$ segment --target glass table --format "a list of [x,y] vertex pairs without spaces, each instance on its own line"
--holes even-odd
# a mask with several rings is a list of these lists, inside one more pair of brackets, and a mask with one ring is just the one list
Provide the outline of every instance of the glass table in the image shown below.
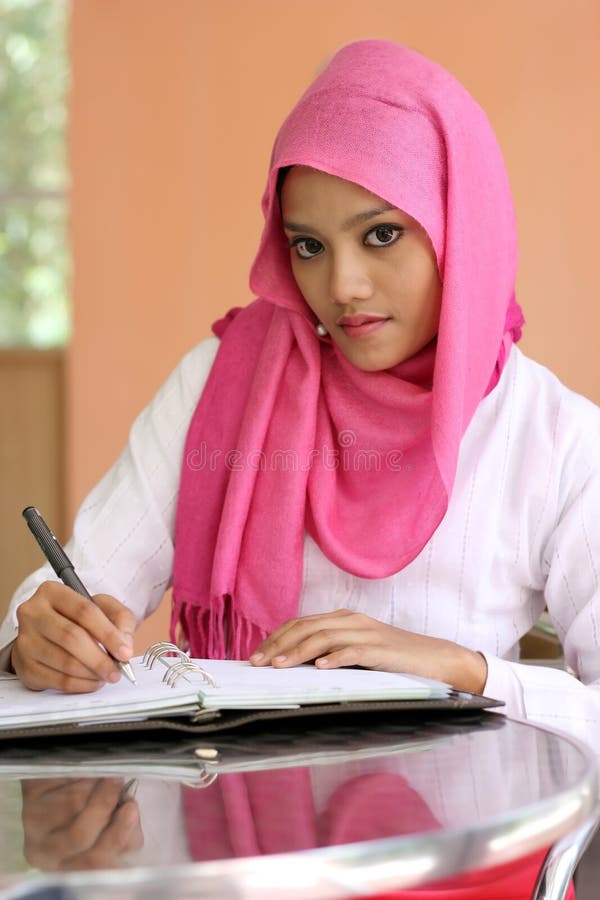
[[271,732],[253,727],[206,739],[147,733],[131,738],[118,735],[82,739],[70,746],[56,739],[0,746],[0,897],[45,900],[113,898],[210,898],[214,900],[333,900],[389,894],[401,898],[430,885],[449,890],[485,885],[512,878],[531,879],[530,895],[539,900],[560,900],[565,896],[575,865],[597,823],[597,762],[589,751],[572,739],[492,712],[474,715],[409,718],[404,714],[384,723],[371,714],[326,725],[309,720]]

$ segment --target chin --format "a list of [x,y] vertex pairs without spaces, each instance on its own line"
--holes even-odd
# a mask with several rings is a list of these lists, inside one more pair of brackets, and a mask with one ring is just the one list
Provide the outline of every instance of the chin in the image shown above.
[[369,354],[348,353],[344,352],[344,356],[357,368],[366,372],[371,372],[384,371],[398,365],[399,362],[403,361],[404,357],[398,359],[397,355],[393,357],[375,356],[369,357]]
[[392,367],[386,364],[370,363],[364,363],[354,362],[354,365],[362,371],[369,372],[384,371]]

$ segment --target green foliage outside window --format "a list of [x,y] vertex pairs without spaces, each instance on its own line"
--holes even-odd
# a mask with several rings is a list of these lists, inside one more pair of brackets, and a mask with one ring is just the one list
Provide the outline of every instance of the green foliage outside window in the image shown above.
[[68,339],[70,329],[68,295],[69,260],[67,226],[66,96],[68,87],[67,26],[69,10],[69,0],[0,0],[0,345],[44,347],[61,345]]

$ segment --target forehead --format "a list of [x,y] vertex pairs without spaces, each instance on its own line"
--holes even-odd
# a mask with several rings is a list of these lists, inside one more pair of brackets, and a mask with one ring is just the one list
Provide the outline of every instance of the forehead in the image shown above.
[[291,168],[283,183],[281,194],[282,205],[293,205],[314,203],[320,198],[326,197],[328,201],[377,205],[390,205],[382,198],[354,182],[342,178],[307,166],[298,165]]
[[438,267],[434,246],[430,236],[422,224],[408,213],[354,182],[305,166],[295,166],[290,169],[283,183],[281,193],[281,214],[284,228],[292,233],[306,231],[320,235],[330,235],[339,230],[350,233],[359,228],[372,227],[383,219],[374,217],[392,209],[391,218],[414,235],[418,243],[426,247],[431,258]]
[[322,228],[327,227],[358,227],[361,223],[388,210],[393,210],[395,220],[399,220],[404,226],[411,225],[418,231],[427,234],[420,223],[403,210],[391,204],[383,198],[356,183],[307,166],[293,166],[287,174],[282,186],[280,207],[284,226],[296,230],[311,226]]

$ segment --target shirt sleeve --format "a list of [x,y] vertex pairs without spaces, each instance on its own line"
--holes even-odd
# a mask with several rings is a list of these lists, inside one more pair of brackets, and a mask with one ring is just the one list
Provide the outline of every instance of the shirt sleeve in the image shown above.
[[[173,562],[175,517],[183,452],[189,424],[209,374],[219,343],[216,338],[211,337],[200,343],[185,356],[132,426],[126,447],[116,462],[85,499],[76,516],[72,535],[65,548],[80,578],[92,594],[105,593],[114,596],[131,609],[139,622],[154,610],[171,583]],[[46,580],[59,580],[49,565],[45,564],[25,579],[13,596],[5,619],[0,628],[0,671],[8,668],[11,645],[17,634],[16,609]]]
[[511,716],[524,717],[546,726],[562,730],[595,747],[600,747],[600,528],[600,429],[597,416],[592,432],[581,443],[564,472],[565,498],[553,529],[543,547],[542,564],[546,577],[544,594],[548,610],[564,650],[565,661],[574,674],[555,668],[511,662],[486,655],[489,671],[484,693],[506,701],[505,712]]

